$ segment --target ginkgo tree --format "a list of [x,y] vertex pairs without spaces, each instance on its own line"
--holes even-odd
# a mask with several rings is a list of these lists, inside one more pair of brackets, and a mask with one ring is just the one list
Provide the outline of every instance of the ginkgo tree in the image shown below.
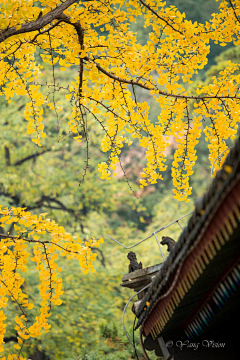
[[[204,24],[189,21],[177,8],[160,1],[144,0],[49,0],[31,1],[2,0],[0,5],[0,95],[9,103],[15,95],[26,98],[24,117],[27,122],[26,131],[37,146],[41,146],[47,134],[45,130],[47,107],[51,109],[55,118],[56,126],[59,130],[63,121],[67,122],[69,132],[77,142],[84,142],[86,151],[85,164],[80,182],[85,178],[89,165],[90,142],[89,123],[95,121],[102,130],[102,151],[108,153],[108,160],[99,164],[98,168],[102,179],[108,179],[115,175],[116,164],[121,162],[121,154],[123,147],[137,140],[146,153],[146,165],[143,169],[140,181],[142,188],[163,179],[163,173],[166,169],[166,150],[170,143],[170,136],[174,137],[178,145],[172,165],[173,190],[175,199],[186,201],[191,193],[189,182],[197,156],[196,147],[203,131],[208,142],[210,165],[227,148],[226,140],[235,136],[238,128],[240,105],[239,89],[240,85],[239,64],[229,62],[224,70],[207,85],[197,86],[193,94],[188,86],[196,75],[207,63],[211,39],[223,46],[229,43],[240,44],[240,0],[219,1],[219,11],[209,16],[209,20]],[[47,319],[50,313],[51,303],[60,304],[61,280],[57,277],[59,270],[56,263],[56,250],[60,250],[60,254],[77,258],[85,270],[91,269],[94,256],[91,252],[91,245],[99,245],[100,241],[93,240],[85,244],[67,234],[63,228],[42,215],[33,215],[21,208],[4,208],[0,212],[2,228],[7,224],[14,224],[16,235],[1,234],[1,256],[0,303],[2,308],[6,307],[8,296],[17,302],[22,312],[21,316],[16,318],[19,343],[19,355],[23,342],[30,336],[36,336],[48,329]],[[22,289],[23,278],[20,272],[24,272],[28,255],[35,262],[40,275],[42,303],[40,314],[36,318],[36,322],[28,329],[26,309],[32,307]],[[136,35],[130,29],[130,25],[139,17],[144,18],[144,26],[150,34],[146,44],[138,44]],[[159,118],[151,122],[148,102],[137,99],[139,87],[159,103]],[[64,108],[57,98],[57,92],[64,93],[72,113],[64,119]],[[68,68],[72,69],[68,85],[63,85],[57,76],[57,68],[64,72]],[[52,67],[52,81],[46,83],[44,76],[44,63]],[[1,309],[0,340],[3,344],[5,329],[5,316]]]
[[[61,128],[60,136],[61,140],[58,144],[58,132],[51,119],[52,114],[49,109],[45,113],[47,120],[48,142],[43,138],[43,145],[39,150],[24,130],[26,122],[20,110],[23,106],[25,99],[15,97],[9,105],[0,98],[0,126],[1,130],[0,165],[1,176],[0,185],[0,202],[4,207],[27,207],[28,211],[35,212],[39,215],[46,212],[45,217],[53,219],[71,233],[76,240],[80,237],[84,243],[93,234],[96,238],[105,237],[107,233],[130,238],[136,236],[135,226],[144,225],[137,219],[141,216],[148,217],[148,209],[143,209],[143,202],[128,194],[124,179],[107,182],[103,180],[97,181],[98,173],[94,166],[99,161],[98,144],[98,128],[88,124],[91,132],[91,164],[84,182],[78,188],[78,177],[84,162],[84,147],[67,136],[62,137],[65,129]],[[48,355],[54,353],[55,358],[73,355],[89,343],[96,341],[99,318],[111,321],[122,318],[119,303],[123,304],[123,298],[116,286],[121,280],[119,262],[124,269],[124,262],[114,261],[114,271],[118,276],[113,276],[113,267],[109,265],[108,255],[111,247],[109,243],[107,247],[101,248],[92,245],[91,250],[99,255],[94,264],[95,272],[89,271],[89,275],[82,275],[82,271],[86,272],[86,268],[79,268],[77,258],[67,262],[65,257],[61,256],[61,248],[55,246],[55,261],[62,270],[58,277],[62,285],[59,306],[52,302],[51,315],[48,319],[49,332],[44,336],[45,329],[41,330],[41,336],[29,337],[23,344],[20,355],[34,360],[35,351],[41,351]],[[41,306],[41,292],[39,295],[39,274],[33,254],[35,242],[29,241],[27,246],[28,258],[26,252],[24,273],[20,267],[16,270],[22,277],[21,288],[34,305],[32,309],[23,306],[29,329],[33,324]],[[6,329],[4,336],[4,355],[14,353],[14,346],[18,341],[15,321],[23,315],[20,308],[9,293],[7,305],[4,309]],[[17,222],[5,221],[0,229],[3,238],[15,236],[15,240],[19,235]],[[40,234],[39,242],[52,239],[46,234]],[[46,287],[50,292],[49,282],[46,276]],[[114,247],[113,255],[121,258]],[[48,80],[49,73],[45,70],[44,77]],[[102,222],[102,227],[98,229],[97,222]],[[97,300],[99,295],[105,298],[101,301]],[[48,271],[47,264],[43,260],[43,264]],[[46,242],[46,249],[52,245]],[[59,74],[66,76],[68,71]],[[27,235],[21,237],[24,242]],[[116,230],[121,226],[122,232]],[[133,215],[132,207],[136,208]],[[9,242],[9,249],[13,246]]]
[[[56,261],[59,255],[56,250],[60,250],[60,255],[65,256],[70,259],[75,258],[79,261],[79,265],[83,268],[83,272],[94,271],[93,265],[96,255],[91,252],[93,245],[98,247],[103,240],[96,241],[95,239],[91,239],[82,244],[80,239],[74,238],[69,234],[65,232],[64,228],[60,226],[46,217],[46,213],[41,214],[40,216],[34,215],[22,208],[6,208],[0,210],[0,218],[1,228],[13,223],[16,235],[0,233],[1,242],[0,253],[1,258],[0,267],[1,271],[0,280],[0,306],[2,310],[7,306],[9,299],[13,300],[18,306],[21,312],[20,316],[17,315],[15,319],[16,325],[15,329],[18,335],[18,344],[14,346],[20,353],[26,339],[39,336],[43,332],[47,332],[50,327],[48,321],[51,311],[52,304],[57,305],[61,304],[60,296],[63,294],[62,287],[62,279],[59,277],[61,270]],[[28,325],[27,314],[27,310],[31,310],[34,304],[28,300],[28,296],[22,287],[24,280],[23,274],[26,270],[26,264],[29,258],[35,265],[40,277],[39,292],[42,300],[39,311],[36,315],[35,320],[31,326]],[[4,312],[0,309],[0,351],[3,352],[4,335],[6,330],[5,317]],[[44,235],[44,239],[40,238]]]
[[[40,146],[42,138],[46,136],[43,123],[45,106],[49,106],[54,112],[59,127],[59,112],[64,110],[56,100],[56,91],[63,91],[73,109],[68,119],[69,129],[77,142],[85,141],[86,149],[86,165],[82,175],[83,179],[89,166],[89,147],[88,118],[92,118],[101,125],[103,134],[102,151],[108,152],[108,161],[99,164],[101,178],[109,179],[114,173],[115,166],[120,160],[121,151],[124,144],[131,145],[131,138],[137,138],[146,153],[146,165],[143,169],[141,182],[142,186],[155,183],[166,169],[166,158],[165,151],[169,144],[169,135],[173,136],[178,144],[172,165],[172,173],[175,198],[186,201],[192,190],[188,182],[197,158],[196,147],[202,132],[203,120],[210,119],[210,124],[205,126],[204,130],[210,153],[209,157],[212,164],[218,155],[227,148],[225,140],[236,135],[239,115],[239,82],[238,65],[230,62],[218,78],[214,78],[208,86],[198,87],[195,94],[190,93],[184,83],[191,83],[193,77],[207,62],[207,56],[210,50],[209,41],[213,40],[223,46],[229,42],[239,45],[239,1],[222,1],[219,5],[219,13],[209,15],[209,21],[204,24],[192,23],[173,6],[167,6],[165,2],[136,0],[93,1],[55,0],[34,2],[3,1],[1,7],[1,30],[0,35],[1,47],[0,94],[10,101],[15,94],[27,97],[24,115],[28,123],[26,131],[32,136],[32,141]],[[158,121],[151,122],[148,115],[149,111],[148,103],[137,101],[136,88],[142,88],[160,103]],[[141,15],[145,19],[144,27],[150,27],[149,40],[145,45],[138,44],[134,33],[129,30],[129,24]],[[63,72],[67,67],[72,67],[72,76],[67,87],[62,87],[55,75],[55,70],[58,65]],[[46,84],[41,76],[42,66],[38,60],[36,52],[40,52],[43,61],[52,65],[52,82]],[[47,95],[43,95],[42,89],[47,86],[49,91]],[[194,107],[194,111],[190,113],[190,105]]]

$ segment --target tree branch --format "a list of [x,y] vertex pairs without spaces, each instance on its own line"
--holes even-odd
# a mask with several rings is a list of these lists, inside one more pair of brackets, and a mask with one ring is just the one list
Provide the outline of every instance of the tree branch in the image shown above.
[[[70,213],[75,214],[75,210],[74,209],[70,209],[65,206],[62,202],[54,198],[52,198],[48,196],[43,195],[41,199],[40,200],[36,202],[36,204],[38,207],[43,206],[48,207],[53,209],[62,210],[66,211]],[[48,204],[49,205],[44,205],[44,201],[51,202],[53,202],[59,205],[61,207],[54,207]]]
[[237,95],[231,96],[227,95],[223,96],[212,95],[212,96],[207,95],[205,96],[197,96],[185,95],[168,93],[157,88],[152,88],[138,82],[131,80],[127,80],[119,77],[106,70],[101,66],[88,57],[85,57],[84,60],[91,62],[93,62],[99,71],[100,71],[112,79],[121,83],[129,84],[133,86],[134,85],[138,86],[150,91],[154,90],[157,93],[164,96],[169,97],[184,99],[200,100],[209,99],[236,99],[240,100],[240,97],[236,96]]
[[123,79],[117,76],[106,70],[101,66],[97,63],[92,60],[88,57],[85,57],[84,60],[86,60],[90,62],[93,62],[99,71],[100,71],[109,77],[119,82],[125,83],[127,84],[136,85],[143,88],[147,90],[154,90],[154,88],[150,88],[147,86],[143,84],[136,82],[132,80],[129,80]]
[[91,249],[96,251],[100,253],[102,258],[100,259],[98,256],[97,258],[103,266],[104,267],[106,267],[105,260],[105,258],[102,250],[96,247],[92,247]]
[[240,21],[236,13],[235,9],[231,0],[228,0],[233,11],[235,17],[238,22],[240,23]]
[[[80,253],[77,251],[73,251],[63,247],[63,246],[60,245],[51,241],[45,241],[30,239],[25,238],[18,236],[14,236],[7,234],[0,233],[0,239],[3,238],[11,239],[16,240],[23,240],[30,243],[34,243],[43,244],[41,245],[47,244],[54,245],[62,250],[66,251],[66,252],[78,254]],[[5,283],[4,284],[6,287]]]
[[39,33],[37,33],[31,41],[32,42],[34,42],[38,36],[42,35],[46,33],[50,33],[48,32],[57,26],[63,21],[61,20],[57,21],[54,25],[51,26],[47,29],[41,32],[40,30]]
[[37,157],[51,150],[52,149],[47,149],[45,150],[41,151],[43,152],[38,152],[28,156],[14,163],[14,166],[18,166],[22,164],[27,161]]
[[18,343],[18,341],[17,337],[13,336],[9,336],[11,337],[4,337],[4,342],[7,343],[12,341]]
[[10,155],[10,151],[8,146],[5,145],[4,147],[5,153],[6,165],[9,166],[11,165]]
[[78,2],[80,0],[66,0],[66,1],[45,15],[41,17],[36,20],[29,23],[22,24],[20,29],[16,30],[16,26],[9,28],[3,29],[0,33],[0,43],[4,41],[10,37],[24,33],[36,31],[41,29],[52,22],[54,20],[62,14],[64,10],[65,10],[73,4]]
[[148,5],[141,0],[139,0],[141,3],[143,5],[151,11],[155,16],[161,20],[166,23],[166,25],[170,26],[173,30],[181,34],[182,35],[184,35],[182,31],[181,33],[181,31],[174,28],[167,20],[163,18]]

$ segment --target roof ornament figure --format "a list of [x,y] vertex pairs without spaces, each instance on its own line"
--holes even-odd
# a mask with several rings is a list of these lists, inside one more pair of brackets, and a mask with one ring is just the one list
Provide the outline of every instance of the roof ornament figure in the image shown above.
[[162,240],[160,244],[162,245],[166,245],[168,246],[167,251],[170,252],[172,251],[175,246],[176,243],[172,238],[163,236],[162,239]]
[[129,252],[127,256],[127,257],[130,261],[129,268],[129,273],[133,272],[137,270],[142,269],[142,265],[141,261],[140,263],[137,262],[137,258],[135,253],[133,252]]

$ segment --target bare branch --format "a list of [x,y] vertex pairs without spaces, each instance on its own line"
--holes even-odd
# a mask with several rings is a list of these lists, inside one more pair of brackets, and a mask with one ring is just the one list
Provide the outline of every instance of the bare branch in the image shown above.
[[9,166],[11,165],[10,155],[10,151],[8,146],[5,145],[4,147],[5,153],[6,165]]
[[23,164],[25,162],[29,160],[34,159],[39,156],[51,150],[52,149],[46,149],[41,152],[38,152],[30,155],[14,163],[14,166],[18,166]]
[[[62,210],[66,211],[72,214],[76,214],[75,210],[73,209],[68,208],[60,201],[58,199],[52,198],[48,196],[43,195],[40,200],[39,199],[36,203],[38,207],[43,206],[48,207],[53,209]],[[53,202],[59,205],[59,207],[54,207],[49,205],[44,205],[44,201],[51,202]]]
[[98,256],[97,258],[103,266],[104,267],[106,267],[105,260],[105,258],[102,250],[96,247],[92,247],[92,250],[94,250],[100,253],[102,258],[100,259]]

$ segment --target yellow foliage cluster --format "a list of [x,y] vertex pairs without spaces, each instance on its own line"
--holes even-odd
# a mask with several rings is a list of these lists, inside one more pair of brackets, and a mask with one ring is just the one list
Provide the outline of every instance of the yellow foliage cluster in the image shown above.
[[[49,331],[50,326],[48,322],[52,305],[61,305],[62,302],[60,298],[63,293],[62,288],[62,280],[60,276],[61,269],[56,262],[58,255],[67,257],[69,259],[77,259],[85,274],[89,271],[94,271],[93,265],[96,255],[90,251],[93,246],[97,247],[103,242],[103,238],[98,241],[94,239],[82,243],[80,239],[75,239],[60,226],[46,217],[47,213],[44,213],[39,216],[34,215],[22,208],[6,208],[0,210],[0,228],[4,229],[5,226],[13,224],[16,234],[12,236],[8,234],[0,233],[0,308],[4,309],[8,304],[9,299],[16,303],[19,309],[19,314],[15,318],[16,325],[15,329],[18,335],[18,344],[14,347],[19,350],[19,354],[26,339],[38,336]],[[28,310],[34,309],[34,303],[29,301],[28,296],[23,290],[22,286],[24,282],[24,278],[23,274],[27,269],[27,265],[28,259],[34,263],[39,274],[39,292],[41,299],[41,306],[36,311],[35,321],[29,327],[28,316]],[[6,329],[5,316],[3,310],[0,310],[0,352],[3,352],[4,336]],[[17,359],[20,356],[15,355]]]
[[[27,131],[32,137],[32,141],[41,147],[41,139],[46,136],[44,129],[44,106],[47,105],[57,113],[63,109],[55,99],[55,91],[64,91],[72,107],[71,115],[67,121],[76,141],[85,141],[88,153],[89,141],[87,123],[87,118],[91,117],[101,125],[104,135],[102,142],[102,151],[109,153],[108,161],[99,165],[99,170],[103,179],[110,179],[115,165],[119,160],[124,144],[130,145],[136,137],[146,153],[146,166],[142,172],[141,187],[156,183],[162,176],[162,172],[166,170],[166,148],[170,145],[169,136],[173,136],[179,145],[175,154],[172,169],[175,198],[186,202],[191,190],[188,182],[196,160],[196,145],[199,141],[203,126],[202,120],[210,119],[210,123],[204,130],[210,153],[209,157],[211,166],[218,155],[226,148],[226,139],[235,137],[240,109],[238,65],[230,62],[219,78],[213,78],[212,83],[204,87],[199,86],[195,95],[191,94],[184,83],[192,84],[192,78],[206,63],[210,48],[209,41],[213,40],[223,46],[233,41],[235,45],[239,44],[240,20],[240,0],[220,1],[219,12],[211,15],[205,24],[195,23],[185,19],[185,14],[179,12],[175,6],[167,6],[165,2],[149,0],[130,0],[90,1],[58,0],[22,1],[11,0],[0,2],[0,95],[10,102],[14,94],[24,96],[28,99],[24,114],[28,122]],[[137,42],[136,35],[129,30],[130,24],[139,16],[143,16],[145,20],[144,28],[152,25],[148,43],[142,46]],[[149,120],[149,107],[146,101],[137,100],[136,88],[145,89],[159,104],[159,118],[154,123]],[[56,83],[55,70],[57,66],[63,71],[69,67],[78,68],[77,76],[73,76],[67,89]],[[53,83],[45,85],[41,78],[42,68],[35,55],[39,49],[43,62],[53,66]],[[43,95],[43,86],[48,86],[49,92],[47,96]],[[190,114],[190,107],[195,109]]]

